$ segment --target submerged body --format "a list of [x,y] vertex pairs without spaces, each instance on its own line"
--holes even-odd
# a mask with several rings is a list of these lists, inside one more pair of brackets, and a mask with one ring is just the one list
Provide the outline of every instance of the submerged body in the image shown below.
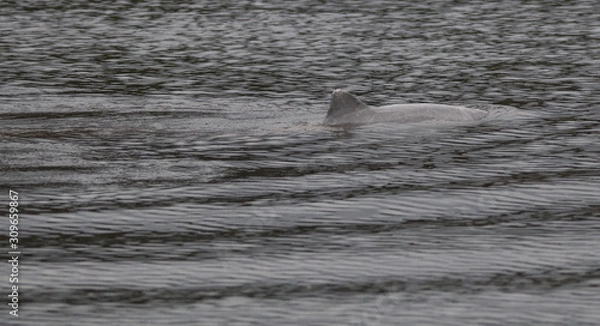
[[336,90],[331,94],[330,108],[324,121],[324,124],[333,126],[340,125],[359,125],[383,122],[413,123],[432,120],[443,121],[474,121],[483,119],[488,113],[483,110],[459,106],[436,104],[421,103],[415,104],[402,104],[390,105],[377,108],[370,107],[348,92],[341,90]]

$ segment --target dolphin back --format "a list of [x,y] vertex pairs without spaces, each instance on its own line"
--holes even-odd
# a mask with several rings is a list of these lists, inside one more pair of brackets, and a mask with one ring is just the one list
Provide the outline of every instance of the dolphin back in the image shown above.
[[461,106],[448,105],[442,104],[418,103],[389,105],[377,108],[371,108],[351,94],[343,90],[334,90],[331,96],[330,107],[324,122],[325,125],[336,126],[349,126],[383,122],[416,123],[424,121],[475,121],[483,119],[488,113],[483,110]]
[[326,117],[326,121],[330,121],[345,115],[356,113],[363,110],[368,109],[367,105],[351,94],[343,90],[338,89],[333,91],[330,102],[330,107]]

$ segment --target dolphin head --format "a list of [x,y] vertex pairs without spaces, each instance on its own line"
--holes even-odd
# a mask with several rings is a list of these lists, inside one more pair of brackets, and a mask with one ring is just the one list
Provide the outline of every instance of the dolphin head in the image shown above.
[[326,117],[324,122],[327,124],[335,124],[335,122],[344,116],[355,114],[361,111],[370,109],[368,106],[353,95],[343,90],[338,89],[333,91],[331,95],[330,106]]

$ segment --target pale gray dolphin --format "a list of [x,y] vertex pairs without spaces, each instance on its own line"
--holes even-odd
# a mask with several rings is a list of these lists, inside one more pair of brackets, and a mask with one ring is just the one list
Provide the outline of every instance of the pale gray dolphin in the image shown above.
[[474,121],[483,119],[488,113],[483,110],[461,106],[423,103],[389,105],[376,108],[370,107],[348,92],[339,89],[332,92],[330,103],[330,107],[324,122],[325,125],[335,126],[352,125],[359,125],[383,122],[413,123],[427,121]]

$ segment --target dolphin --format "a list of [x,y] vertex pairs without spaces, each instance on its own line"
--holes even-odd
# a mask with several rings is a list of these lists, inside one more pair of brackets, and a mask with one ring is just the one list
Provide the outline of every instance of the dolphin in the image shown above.
[[360,125],[384,122],[414,123],[426,121],[475,121],[483,119],[488,113],[484,110],[462,106],[424,103],[388,105],[376,108],[370,107],[348,92],[340,89],[333,91],[331,95],[330,106],[323,124],[330,126],[337,126]]

